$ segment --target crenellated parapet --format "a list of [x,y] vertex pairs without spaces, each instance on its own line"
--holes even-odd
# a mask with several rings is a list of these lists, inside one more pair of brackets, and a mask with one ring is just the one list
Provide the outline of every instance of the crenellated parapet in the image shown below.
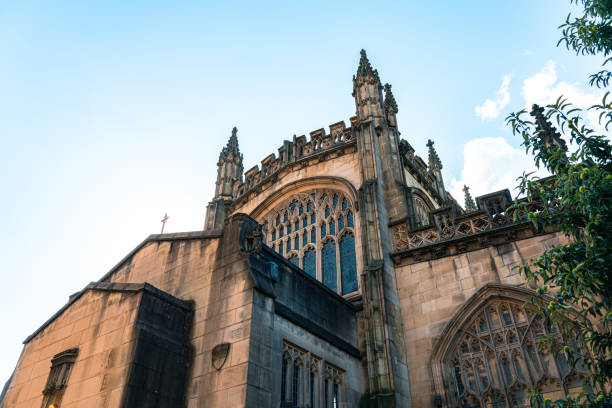
[[333,154],[336,156],[344,154],[347,147],[356,145],[353,129],[357,121],[356,117],[350,118],[351,126],[347,128],[344,121],[337,122],[329,126],[329,133],[323,128],[310,132],[308,137],[304,135],[298,136],[294,135],[292,140],[285,140],[282,146],[278,148],[278,157],[274,152],[261,161],[261,168],[258,164],[244,173],[244,181],[236,180],[233,190],[233,202],[238,205],[249,196],[260,191],[263,186],[276,180],[280,172],[297,165],[301,168],[325,159],[329,155]]

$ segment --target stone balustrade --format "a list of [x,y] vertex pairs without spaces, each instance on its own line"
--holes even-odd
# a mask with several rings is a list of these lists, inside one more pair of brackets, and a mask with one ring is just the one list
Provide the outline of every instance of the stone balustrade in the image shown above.
[[[508,189],[477,197],[478,211],[460,215],[455,208],[447,207],[433,211],[430,215],[430,225],[413,230],[409,230],[406,222],[401,222],[390,227],[394,252],[405,251],[450,240],[456,239],[511,225],[518,222],[513,220],[513,215],[509,210],[512,200]],[[525,222],[521,218],[520,222]]]

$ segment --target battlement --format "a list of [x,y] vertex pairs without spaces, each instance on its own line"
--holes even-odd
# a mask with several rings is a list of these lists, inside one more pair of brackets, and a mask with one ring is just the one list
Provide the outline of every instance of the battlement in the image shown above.
[[357,122],[357,117],[350,117],[351,126],[347,128],[344,121],[337,122],[329,126],[329,135],[324,128],[309,132],[309,139],[304,135],[298,136],[294,135],[291,141],[285,140],[282,146],[278,148],[278,157],[273,153],[264,158],[261,162],[261,168],[256,165],[244,173],[244,181],[236,180],[233,191],[234,201],[238,201],[247,196],[265,183],[272,180],[281,170],[293,164],[330,153],[331,151],[340,150],[344,147],[355,144],[355,139],[353,129]]

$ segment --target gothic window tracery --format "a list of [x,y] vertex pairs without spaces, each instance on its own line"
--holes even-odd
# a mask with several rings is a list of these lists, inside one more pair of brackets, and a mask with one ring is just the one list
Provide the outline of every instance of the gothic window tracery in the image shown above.
[[455,340],[449,347],[440,361],[433,361],[434,365],[440,364],[444,392],[449,407],[529,407],[528,397],[531,387],[535,387],[547,397],[554,400],[581,386],[580,373],[571,370],[564,355],[555,356],[551,353],[538,347],[538,340],[544,335],[551,335],[558,341],[565,344],[557,327],[545,324],[535,310],[520,301],[513,299],[495,298],[488,301],[473,313],[471,319],[454,333],[448,333],[444,336],[455,336]]
[[421,197],[415,196],[414,199],[414,207],[415,219],[417,228],[425,226],[430,224],[429,218],[430,208],[426,203]]
[[327,287],[344,295],[358,290],[355,223],[353,201],[341,191],[317,189],[312,191],[298,193],[290,197],[280,206],[269,213],[264,219],[263,228],[267,245],[315,278],[323,282]]
[[322,408],[339,407],[344,400],[344,383],[345,371],[331,364],[320,357],[284,340],[280,385],[281,407],[292,408],[308,407],[313,408]]

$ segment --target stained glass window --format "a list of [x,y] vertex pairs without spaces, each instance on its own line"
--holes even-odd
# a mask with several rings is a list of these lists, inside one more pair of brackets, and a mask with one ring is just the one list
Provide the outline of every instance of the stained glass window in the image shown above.
[[288,259],[290,262],[297,266],[299,266],[299,258],[294,254],[295,255],[291,255]]
[[[352,201],[343,193],[337,190],[315,190],[302,193],[297,193],[267,215],[263,221],[268,246],[275,248],[279,254],[286,256],[296,265],[301,264],[306,272],[314,277],[319,276],[324,284],[342,294],[346,294],[358,290],[355,228]],[[337,237],[341,234],[348,234],[345,238],[329,240],[329,237]],[[325,245],[317,244],[323,241],[327,240]],[[316,270],[322,268],[321,272]]]
[[306,273],[315,278],[316,278],[316,254],[315,249],[311,247],[304,252],[303,263],[303,268]]
[[324,243],[322,251],[322,266],[323,284],[329,288],[333,290],[337,290],[337,278],[336,255],[336,246],[334,241],[330,239]]
[[342,290],[342,294],[345,294],[354,291],[358,289],[357,278],[357,271],[355,249],[355,241],[352,233],[345,233],[340,240],[340,252],[341,270]]

